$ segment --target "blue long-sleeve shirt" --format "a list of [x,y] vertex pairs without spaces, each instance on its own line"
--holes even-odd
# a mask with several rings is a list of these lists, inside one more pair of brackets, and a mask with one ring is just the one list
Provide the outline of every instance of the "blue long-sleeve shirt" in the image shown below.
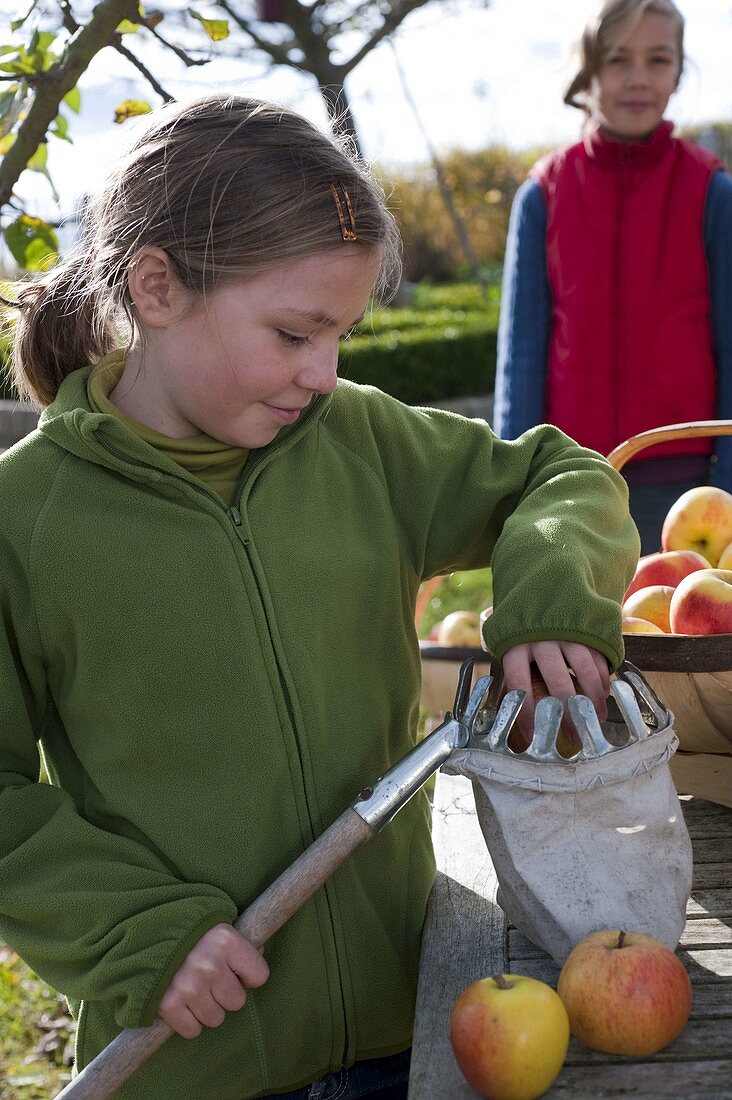
[[[546,251],[547,215],[545,201],[538,182],[530,178],[519,188],[512,208],[505,258],[502,302],[498,338],[498,353],[493,428],[501,438],[514,438],[529,428],[545,421],[545,392],[551,330],[552,293],[548,275]],[[703,229],[705,250],[709,272],[712,328],[717,379],[717,417],[732,420],[732,176],[720,171],[712,175],[706,198]],[[715,447],[716,460],[712,465],[711,480],[715,484],[732,492],[732,437],[719,437]]]

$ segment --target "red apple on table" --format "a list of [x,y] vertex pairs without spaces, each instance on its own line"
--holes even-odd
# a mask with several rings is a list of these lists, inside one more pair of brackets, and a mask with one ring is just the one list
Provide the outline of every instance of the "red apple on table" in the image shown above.
[[703,555],[691,550],[672,550],[651,554],[640,558],[633,578],[625,593],[624,600],[638,589],[655,585],[674,587],[689,573],[705,568],[709,568],[711,564]]
[[679,550],[693,550],[703,555],[713,568],[717,565],[724,550],[732,541],[732,494],[713,486],[703,486],[691,489],[681,495],[668,512],[662,528],[662,546],[664,551]]
[[639,1056],[653,1054],[672,1042],[683,1030],[691,1011],[692,991],[688,974],[678,957],[663,944],[644,934],[604,930],[590,934],[576,945],[565,962],[558,981],[558,992],[568,1012],[572,1034],[593,1049],[610,1053]]
[[648,634],[663,635],[665,632],[657,625],[647,620],[636,617],[624,615],[622,619],[622,633],[627,634],[631,633],[636,634]]
[[450,1019],[450,1038],[458,1065],[465,1078],[480,1095],[491,1100],[532,1100],[546,1092],[561,1069],[567,1050],[570,1032],[566,1009],[555,991],[543,982],[521,975],[496,975],[475,982],[465,989],[456,1002]]
[[627,617],[644,619],[653,623],[666,633],[670,633],[670,606],[674,588],[663,585],[653,585],[645,588],[639,589],[624,600],[622,607],[623,616]]
[[443,619],[439,627],[437,639],[440,646],[481,648],[480,616],[475,612],[459,610],[450,613]]
[[677,634],[706,635],[732,633],[732,569],[709,569],[688,575],[674,591],[670,607],[670,621],[672,631]]

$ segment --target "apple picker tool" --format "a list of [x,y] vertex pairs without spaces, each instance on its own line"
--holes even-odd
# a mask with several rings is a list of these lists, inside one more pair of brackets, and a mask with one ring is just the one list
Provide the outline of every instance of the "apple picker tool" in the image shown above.
[[[633,927],[674,947],[681,931],[691,878],[691,847],[666,763],[677,745],[670,713],[662,706],[638,671],[625,662],[612,684],[612,719],[601,725],[589,699],[575,695],[567,705],[582,745],[571,758],[562,757],[555,746],[564,706],[552,696],[537,703],[532,742],[524,752],[515,753],[508,739],[525,697],[521,690],[503,694],[500,662],[472,686],[474,659],[461,665],[454,705],[442,724],[385,775],[364,788],[352,804],[235,922],[235,929],[260,948],[360,846],[385,827],[436,770],[445,764],[473,780],[479,818],[500,882],[502,904],[513,923],[560,962],[583,935],[602,927]],[[126,1029],[59,1094],[59,1100],[107,1100],[174,1032],[159,1016],[149,1028]]]

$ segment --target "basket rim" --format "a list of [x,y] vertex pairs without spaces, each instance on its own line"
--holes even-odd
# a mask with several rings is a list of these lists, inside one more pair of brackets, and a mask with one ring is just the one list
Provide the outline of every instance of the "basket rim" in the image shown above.
[[[732,672],[732,633],[712,635],[654,635],[624,634],[625,656],[642,671],[691,672]],[[488,651],[478,648],[441,646],[428,640],[420,640],[419,644],[421,660],[461,662],[471,657],[482,663],[488,663],[493,657]]]

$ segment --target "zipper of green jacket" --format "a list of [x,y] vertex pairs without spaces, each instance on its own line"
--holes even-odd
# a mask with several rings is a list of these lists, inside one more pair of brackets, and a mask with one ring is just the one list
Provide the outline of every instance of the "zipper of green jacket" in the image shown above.
[[[235,533],[245,549],[271,640],[272,634],[258,578],[251,559],[251,534],[240,511],[244,487],[255,475],[258,468],[268,459],[272,452],[268,450],[246,464],[238,483],[235,495],[238,505],[227,506],[221,498],[203,485],[184,478],[179,478],[199,494],[214,504],[217,509],[224,512],[234,527]],[[306,789],[302,750],[291,700],[276,648],[271,641],[281,689],[297,750],[301,775],[303,795],[312,839],[316,839],[316,835]],[[343,1048],[341,1064],[345,1062],[348,1052],[349,1040],[348,1016],[344,996],[344,986],[333,915],[326,888],[326,902],[332,927],[331,932],[336,957],[343,1018]],[[97,435],[100,446],[115,458],[137,468],[149,470],[148,464],[136,459]],[[307,419],[311,416],[320,402],[316,400],[307,411]],[[171,473],[167,476],[174,478],[175,474]]]

